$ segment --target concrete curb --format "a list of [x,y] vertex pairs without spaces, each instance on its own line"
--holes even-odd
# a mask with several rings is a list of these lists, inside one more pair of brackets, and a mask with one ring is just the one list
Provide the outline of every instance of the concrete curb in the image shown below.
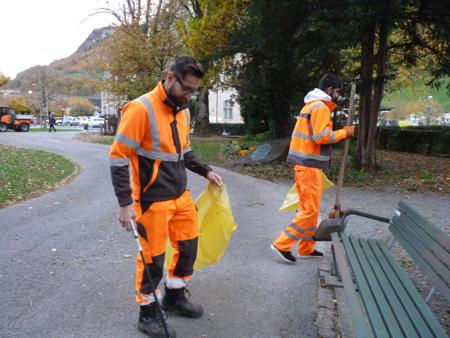
[[330,243],[322,242],[319,244],[320,250],[324,252],[325,257],[318,267],[318,278],[319,282],[317,300],[317,314],[315,320],[315,324],[318,329],[318,337],[323,338],[355,338],[347,305],[341,281],[333,274],[331,247]]
[[325,259],[320,265],[318,270],[319,284],[317,298],[317,306],[318,308],[315,323],[318,329],[318,337],[323,338],[332,338],[341,337],[339,332],[337,323],[338,319],[338,310],[336,304],[336,296],[334,288],[328,286],[324,283],[332,273],[330,260]]

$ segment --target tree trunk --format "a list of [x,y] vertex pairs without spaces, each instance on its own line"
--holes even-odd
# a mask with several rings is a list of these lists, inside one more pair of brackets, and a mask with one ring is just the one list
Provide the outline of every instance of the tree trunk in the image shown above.
[[199,95],[198,108],[197,113],[194,119],[194,130],[195,134],[202,136],[209,136],[210,131],[209,124],[209,100],[208,96],[209,92],[208,89],[202,87],[199,91]]
[[371,112],[372,89],[373,57],[375,37],[375,26],[369,26],[365,35],[366,39],[362,42],[361,61],[361,81],[359,109],[359,131],[357,145],[358,143],[358,151],[357,149],[359,164],[364,168],[367,166],[368,160],[367,140],[369,132],[369,124]]
[[388,28],[386,22],[381,22],[379,27],[378,42],[378,52],[376,56],[377,61],[376,70],[376,78],[374,82],[374,88],[369,126],[369,131],[367,141],[367,150],[368,158],[366,170],[372,172],[377,171],[377,166],[375,153],[376,147],[376,140],[378,116],[383,95],[384,88],[387,57]]

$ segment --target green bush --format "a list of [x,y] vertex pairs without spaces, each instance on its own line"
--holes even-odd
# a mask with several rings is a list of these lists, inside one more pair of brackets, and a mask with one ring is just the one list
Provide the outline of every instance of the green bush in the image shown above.
[[270,131],[264,131],[266,132],[259,133],[255,135],[246,135],[240,139],[240,141],[250,143],[262,143],[269,142],[271,139],[271,135]]
[[210,123],[210,130],[212,134],[221,135],[225,131],[227,134],[232,135],[243,135],[246,133],[246,129],[244,124],[234,124],[218,123],[212,124],[214,123]]
[[422,127],[380,127],[377,140],[377,144],[379,148],[414,153],[420,153],[430,155],[450,155],[450,128],[442,126],[424,126]]

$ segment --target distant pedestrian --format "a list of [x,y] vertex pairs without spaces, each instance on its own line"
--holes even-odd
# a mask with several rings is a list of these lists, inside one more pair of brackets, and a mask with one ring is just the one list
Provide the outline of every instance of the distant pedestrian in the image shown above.
[[52,130],[52,128],[55,133],[56,131],[56,130],[54,126],[56,124],[56,120],[53,113],[51,113],[49,119],[49,132],[53,131]]

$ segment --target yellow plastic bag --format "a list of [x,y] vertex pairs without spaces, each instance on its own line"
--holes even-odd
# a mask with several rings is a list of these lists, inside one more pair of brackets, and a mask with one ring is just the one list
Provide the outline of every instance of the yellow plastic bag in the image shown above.
[[[288,192],[285,199],[279,209],[279,212],[287,212],[296,211],[298,208],[298,194],[295,182]],[[330,188],[334,185],[326,176],[322,170],[321,171],[322,187],[322,191],[324,192]]]
[[[198,211],[199,236],[197,257],[194,266],[194,270],[202,269],[220,260],[224,255],[229,243],[232,233],[238,228],[233,217],[228,194],[225,184],[220,188],[213,185],[209,184],[198,197],[194,202]],[[166,246],[165,266],[168,267],[171,258],[173,254],[173,249],[168,239]]]

